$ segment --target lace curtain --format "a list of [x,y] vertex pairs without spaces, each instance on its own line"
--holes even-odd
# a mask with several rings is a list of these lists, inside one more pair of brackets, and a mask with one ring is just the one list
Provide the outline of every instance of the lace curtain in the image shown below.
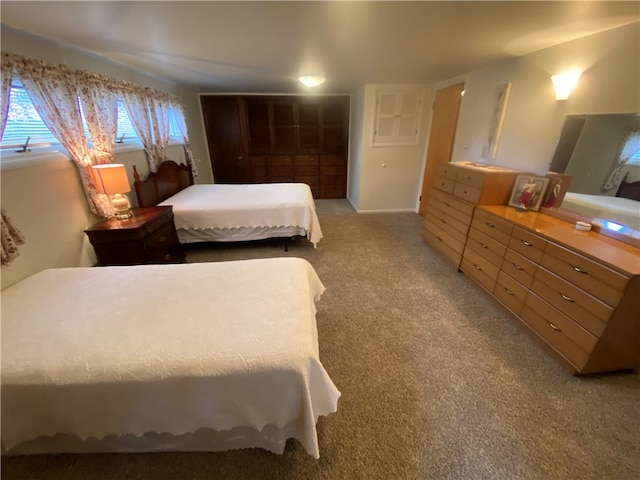
[[171,100],[171,106],[173,110],[175,119],[182,138],[186,159],[191,168],[194,177],[198,175],[197,169],[189,143],[189,139],[187,126],[185,116],[185,109],[183,100],[179,97],[175,96]]
[[640,129],[634,128],[636,129],[627,129],[621,141],[616,158],[606,178],[601,187],[602,192],[609,191],[618,188],[622,179],[621,177],[624,166],[633,155],[640,150]]
[[22,58],[16,63],[16,69],[25,89],[35,108],[45,124],[60,142],[71,156],[79,171],[82,183],[90,209],[95,214],[107,216],[111,213],[105,206],[104,199],[98,194],[91,169],[92,162],[85,135],[76,86],[77,76],[63,65],[52,65],[42,61]]
[[[17,227],[13,225],[5,209],[1,209],[0,232],[0,238],[1,244],[0,257],[1,265],[8,265],[19,255],[18,246],[24,244],[26,240],[24,236]],[[6,123],[9,103],[11,82],[13,77],[14,64],[13,57],[3,53],[1,63],[1,79],[2,89],[0,101],[0,139],[4,130]]]

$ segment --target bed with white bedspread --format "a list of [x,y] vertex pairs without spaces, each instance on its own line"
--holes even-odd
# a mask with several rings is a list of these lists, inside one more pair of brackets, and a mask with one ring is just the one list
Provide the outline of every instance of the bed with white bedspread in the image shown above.
[[251,241],[270,238],[305,237],[316,247],[322,237],[322,233],[310,187],[304,183],[230,184],[194,184],[190,166],[168,160],[160,164],[157,170],[141,180],[134,166],[134,186],[139,206],[148,207],[157,205],[172,206],[177,233],[180,243]]
[[209,263],[88,268],[61,268],[42,271],[9,287],[2,292],[2,448],[8,454],[59,452],[189,450],[215,451],[259,446],[281,454],[288,438],[297,438],[311,455],[318,458],[317,419],[335,412],[340,395],[319,359],[315,304],[325,289],[309,262],[295,257]]

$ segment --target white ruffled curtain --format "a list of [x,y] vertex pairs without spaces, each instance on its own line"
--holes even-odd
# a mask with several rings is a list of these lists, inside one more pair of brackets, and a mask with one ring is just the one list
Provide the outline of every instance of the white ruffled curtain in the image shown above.
[[[84,71],[76,71],[77,90],[82,106],[91,141],[90,157],[93,165],[110,164],[114,162],[118,117],[118,94],[116,86],[111,79],[95,73]],[[112,216],[113,208],[107,196],[96,192],[94,196],[94,202],[99,205],[99,211],[105,216]]]
[[76,84],[76,75],[63,65],[52,65],[42,61],[23,58],[16,65],[16,70],[29,97],[46,126],[61,143],[70,155],[78,168],[89,206],[93,213],[103,216],[108,216],[110,212],[104,208],[104,201],[97,192],[91,168],[92,164],[89,148],[87,144],[80,109]]
[[603,192],[609,191],[618,188],[622,180],[622,172],[625,165],[634,154],[640,150],[640,129],[628,129],[621,141],[618,154],[601,188]]
[[[18,247],[27,241],[19,229],[13,225],[5,209],[1,209],[0,232],[0,261],[2,266],[9,265],[19,254]],[[15,64],[13,56],[3,53],[1,63],[1,79],[2,89],[0,101],[0,138],[1,138],[6,124],[10,95],[10,88]]]
[[175,96],[171,98],[171,105],[178,128],[182,138],[186,159],[190,166],[194,177],[198,175],[197,169],[190,146],[189,141],[188,130],[186,122],[185,113],[186,109],[185,109],[183,101],[181,97]]
[[122,82],[119,86],[118,92],[122,100],[134,128],[143,145],[148,159],[150,170],[156,172],[158,163],[157,160],[156,149],[153,139],[153,128],[149,116],[149,101],[144,87],[126,82]]
[[170,132],[170,116],[171,104],[170,97],[167,93],[160,92],[147,88],[146,91],[149,103],[150,115],[153,131],[154,142],[156,157],[156,162],[159,164],[166,160],[166,154],[169,142]]

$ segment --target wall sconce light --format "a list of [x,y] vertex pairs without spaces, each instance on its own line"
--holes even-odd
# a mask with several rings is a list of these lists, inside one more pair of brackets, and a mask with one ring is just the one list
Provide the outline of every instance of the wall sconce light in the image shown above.
[[326,77],[322,76],[306,75],[308,76],[301,76],[297,79],[305,86],[310,88],[315,87],[325,82],[325,78]]
[[556,100],[567,100],[575,86],[582,73],[580,70],[575,69],[563,73],[551,76],[555,91],[556,96]]
[[92,167],[96,186],[98,193],[104,194],[108,197],[110,204],[113,208],[115,217],[120,220],[131,218],[130,202],[125,194],[130,191],[130,187],[125,167],[123,164],[105,164]]

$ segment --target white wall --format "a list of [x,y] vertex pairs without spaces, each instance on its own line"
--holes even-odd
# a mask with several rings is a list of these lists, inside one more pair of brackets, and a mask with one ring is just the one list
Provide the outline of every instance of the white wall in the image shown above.
[[[520,58],[494,64],[466,75],[465,94],[462,100],[452,158],[453,161],[468,160],[540,173],[547,171],[559,137],[565,115],[587,113],[631,113],[640,111],[640,48],[639,23],[587,37],[533,53]],[[482,146],[488,134],[491,111],[490,100],[496,86],[507,81],[512,83],[511,97],[507,109],[503,131],[496,160],[488,160],[481,157]],[[550,76],[572,67],[585,69],[577,86],[567,101],[556,101]]]
[[350,190],[349,197],[358,212],[399,211],[415,211],[422,173],[427,135],[430,127],[430,116],[433,93],[432,87],[424,85],[384,85],[384,87],[408,87],[422,89],[424,93],[422,117],[417,145],[407,146],[372,147],[371,142],[374,125],[376,94],[376,89],[383,85],[365,85],[364,90],[355,95],[362,101],[361,117],[356,119],[358,129],[354,128],[354,119],[352,119],[352,141],[354,145],[351,150],[350,162],[355,163],[351,168],[353,174],[350,178],[350,185],[358,184],[357,191]]

